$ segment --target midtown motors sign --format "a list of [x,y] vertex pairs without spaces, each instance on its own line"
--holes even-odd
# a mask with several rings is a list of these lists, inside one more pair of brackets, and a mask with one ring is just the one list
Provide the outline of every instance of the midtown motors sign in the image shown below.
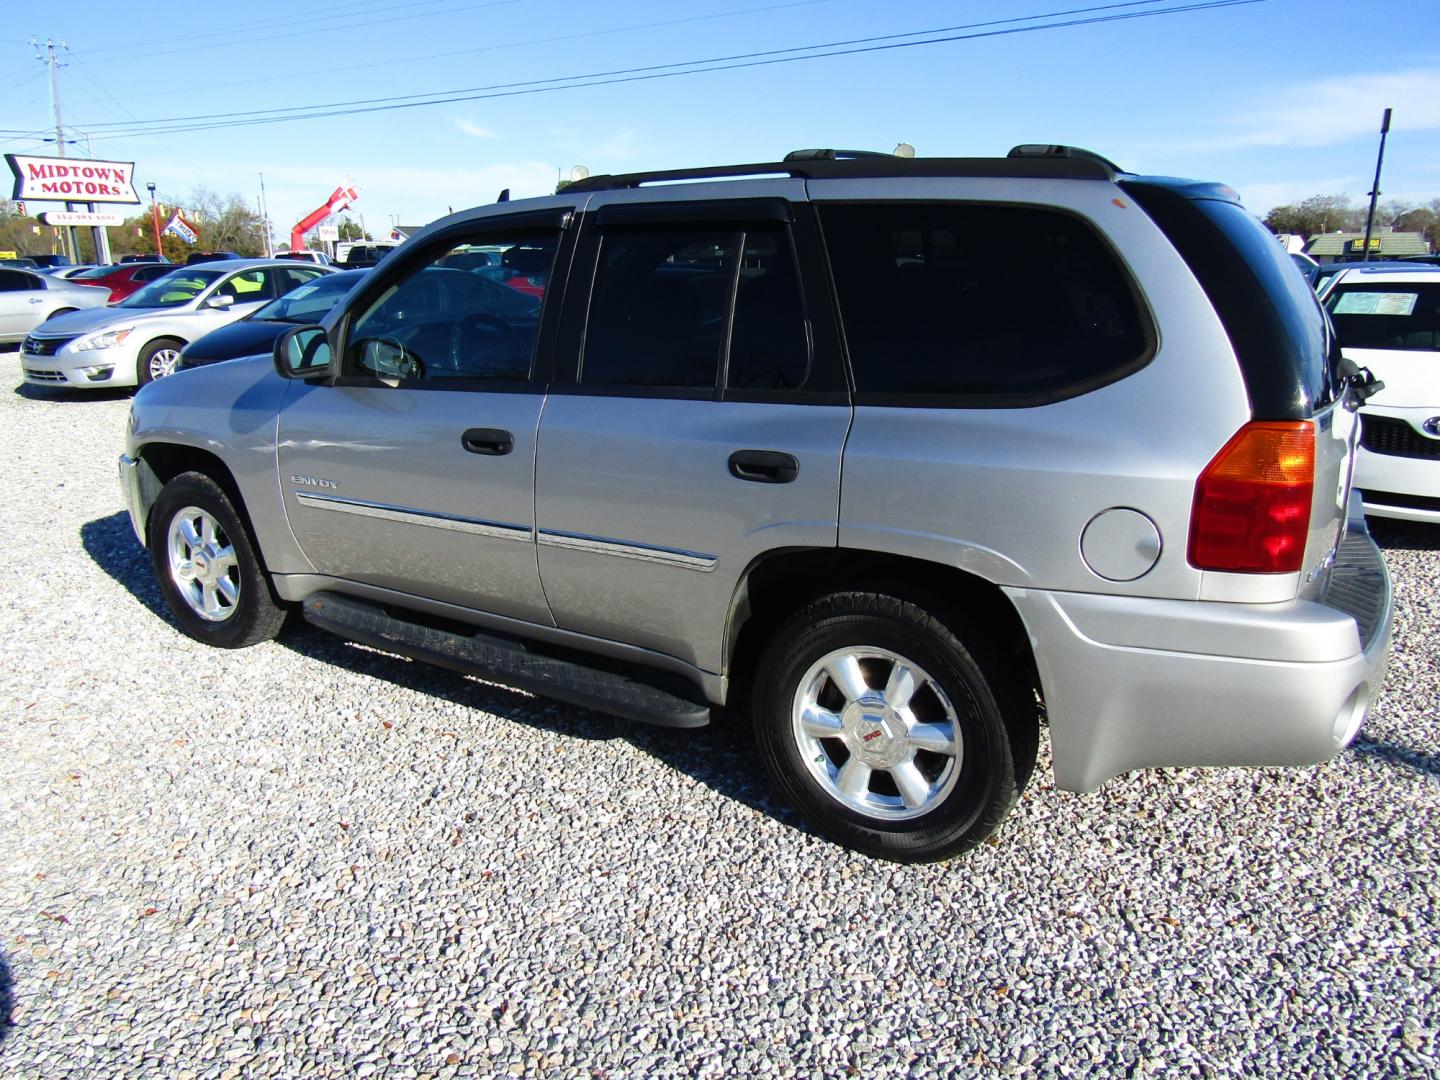
[[116,162],[85,159],[50,157],[35,157],[7,154],[6,159],[15,177],[13,196],[15,200],[137,204],[141,202],[133,188],[133,162]]

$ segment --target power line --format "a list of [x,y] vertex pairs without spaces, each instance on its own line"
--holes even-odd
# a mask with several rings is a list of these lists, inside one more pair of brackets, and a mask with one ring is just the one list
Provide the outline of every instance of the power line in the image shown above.
[[[586,39],[640,30],[653,29],[793,8],[834,3],[838,0],[788,0],[786,2],[685,17],[597,29],[566,34],[501,43],[445,52],[430,52],[404,57],[379,60],[367,60],[364,66],[366,73],[387,66],[398,66],[530,46]],[[288,73],[278,73],[251,79],[193,87],[193,92],[200,92],[271,83],[294,77]],[[326,69],[306,70],[307,77],[356,72],[354,63]],[[174,97],[172,89],[126,96],[132,101],[153,97]],[[1156,4],[1162,0],[1147,0]]]
[[[377,0],[368,3],[336,5],[328,9],[329,14],[312,14],[299,18],[279,16],[258,20],[246,20],[244,31],[251,31],[324,21],[346,21],[356,16],[381,11],[389,12],[443,3],[455,3],[459,0],[411,0],[407,3],[397,4]],[[196,40],[233,35],[237,29],[232,25],[221,29],[123,42],[84,50],[85,56],[122,51],[143,55],[152,51],[155,46],[173,43],[188,43]],[[107,59],[104,63],[115,62]]]
[[[460,12],[522,3],[526,0],[483,0],[443,11],[415,13],[357,22],[348,20],[339,26],[327,26],[305,30],[298,30],[287,33],[246,38],[234,38],[209,44],[197,45],[186,49],[187,53],[246,44],[267,43],[297,37],[385,24],[441,15],[452,15]],[[103,60],[96,63],[116,63],[142,56],[144,52]]]
[[[95,136],[100,139],[124,137],[139,134],[170,134],[381,112],[443,104],[531,95],[559,90],[656,80],[710,72],[745,69],[803,61],[1076,27],[1265,3],[1269,0],[1202,0],[1193,3],[1162,9],[1115,14],[925,38],[921,40],[864,45],[796,55],[774,55],[828,46],[814,46],[741,55],[756,57],[738,62],[690,61],[684,70],[654,70],[684,66],[680,64],[664,65],[606,73],[620,77],[596,77],[572,76],[538,82],[559,82],[559,85],[509,84],[523,87],[483,93],[464,91],[440,92],[446,95],[418,101],[387,99],[394,103],[346,107],[316,106],[284,116],[264,115],[278,110],[239,114],[243,119],[218,119],[213,123],[190,123],[206,117],[177,118],[173,126],[115,132]],[[1084,10],[1107,10],[1155,0],[1131,0]],[[857,41],[878,41],[902,35],[887,35]],[[979,26],[1018,21],[1012,19],[993,21]],[[1029,16],[1030,21],[1048,16]],[[565,81],[578,78],[586,81]]]
[[93,85],[101,91],[118,108],[119,112],[111,110],[113,115],[125,114],[130,117],[129,123],[137,123],[141,122],[114,94],[91,73],[88,65],[75,58],[72,52],[72,65]]
[[[1263,2],[1267,0],[1201,0],[1186,6],[1052,24],[996,30],[991,28],[1097,12],[1105,12],[1157,4],[1165,0],[1120,0],[1102,5],[944,27],[684,61],[442,91],[257,110],[156,118],[143,122],[149,125],[193,124],[198,121],[233,121],[235,126],[242,126],[239,117],[261,122],[331,116],[520,95],[565,88],[546,84],[565,83],[572,88],[746,67],[970,39],[1153,15]],[[147,130],[155,132],[197,130],[201,127],[158,127]],[[896,40],[924,35],[951,35],[906,42]],[[117,128],[125,125],[96,122],[91,128]],[[691,68],[695,71],[668,71],[674,68]],[[971,34],[958,33],[973,30],[988,31]],[[802,56],[784,56],[797,53],[811,54]]]

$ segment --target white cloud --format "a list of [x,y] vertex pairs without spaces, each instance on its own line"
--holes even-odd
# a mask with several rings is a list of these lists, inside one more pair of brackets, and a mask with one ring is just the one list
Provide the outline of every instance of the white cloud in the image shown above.
[[1319,147],[1337,144],[1361,136],[1378,135],[1382,112],[1387,106],[1395,109],[1392,125],[1396,132],[1440,129],[1440,69],[1414,69],[1404,71],[1349,74],[1305,82],[1273,93],[1233,120],[1233,132],[1185,145],[1192,150],[1231,150],[1252,147]]
[[479,139],[495,139],[499,137],[497,133],[488,128],[463,118],[455,117],[453,120],[456,127],[466,134]]

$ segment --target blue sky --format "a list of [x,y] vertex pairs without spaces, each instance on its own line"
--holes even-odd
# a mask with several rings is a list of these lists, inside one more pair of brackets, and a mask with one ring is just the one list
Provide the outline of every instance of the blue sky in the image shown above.
[[0,42],[0,151],[53,152],[26,132],[51,126],[48,81],[27,37],[67,42],[59,91],[67,128],[91,134],[94,156],[137,162],[136,177],[177,199],[198,186],[255,200],[263,170],[277,240],[348,175],[362,190],[356,210],[377,235],[395,218],[413,224],[492,199],[505,186],[518,197],[552,191],[558,173],[581,163],[595,173],[775,158],[796,147],[890,148],[905,140],[929,155],[997,155],[1019,142],[1065,142],[1098,150],[1131,170],[1226,181],[1257,211],[1314,193],[1369,191],[1382,107],[1396,109],[1382,186],[1387,196],[1422,201],[1440,197],[1440,0],[1257,0],[1225,7],[722,71],[317,119],[166,134],[153,131],[158,119],[317,105],[519,83],[1105,7],[1110,10],[994,26],[989,30],[1185,7],[1197,0],[1068,0],[875,3],[871,0],[699,0],[686,4],[537,0],[252,0],[241,7],[188,7],[183,18],[146,24],[133,7],[70,3],[12,13]]

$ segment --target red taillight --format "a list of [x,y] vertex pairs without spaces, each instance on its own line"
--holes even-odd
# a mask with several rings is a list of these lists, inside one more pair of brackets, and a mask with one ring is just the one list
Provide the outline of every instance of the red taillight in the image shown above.
[[1237,572],[1285,573],[1298,571],[1302,565],[1312,505],[1315,441],[1312,421],[1266,422],[1256,421],[1241,428],[1207,466],[1196,483],[1189,543],[1189,562],[1198,569]]

